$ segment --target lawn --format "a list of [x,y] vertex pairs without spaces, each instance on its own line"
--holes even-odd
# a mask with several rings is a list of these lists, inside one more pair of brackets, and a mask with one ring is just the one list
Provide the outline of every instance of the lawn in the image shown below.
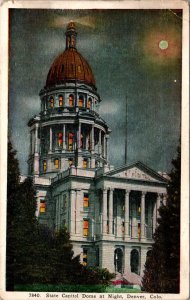
[[138,289],[132,288],[127,287],[117,288],[113,286],[93,285],[66,285],[40,284],[28,284],[24,285],[16,285],[14,290],[17,291],[25,291],[46,292],[80,292],[89,293],[87,292],[96,293],[137,293],[142,292]]

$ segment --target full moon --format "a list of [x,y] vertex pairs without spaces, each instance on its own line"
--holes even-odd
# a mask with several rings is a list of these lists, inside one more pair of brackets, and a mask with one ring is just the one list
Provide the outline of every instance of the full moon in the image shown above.
[[164,50],[168,48],[168,41],[164,40],[161,40],[159,43],[159,48],[162,50]]

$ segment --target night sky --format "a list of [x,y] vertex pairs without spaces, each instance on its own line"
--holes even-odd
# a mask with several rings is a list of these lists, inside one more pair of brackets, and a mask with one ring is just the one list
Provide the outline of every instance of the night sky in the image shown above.
[[9,87],[9,133],[19,159],[21,174],[27,174],[27,162],[29,151],[29,129],[26,124],[32,116],[40,112],[40,100],[38,94],[44,86],[49,69],[55,58],[65,50],[65,32],[67,23],[72,19],[76,24],[78,34],[77,41],[77,49],[89,63],[93,71],[96,81],[96,85],[102,101],[100,107],[99,112],[111,128],[109,157],[110,163],[118,167],[125,163],[125,137],[127,133],[127,163],[141,161],[157,171],[169,171],[171,167],[171,160],[175,155],[180,136],[181,77],[181,15],[177,12],[165,10],[37,10],[11,9],[10,14],[10,42]]

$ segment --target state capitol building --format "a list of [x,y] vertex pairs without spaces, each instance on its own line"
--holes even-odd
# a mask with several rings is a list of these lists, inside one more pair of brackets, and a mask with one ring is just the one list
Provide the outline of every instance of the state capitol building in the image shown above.
[[153,234],[157,225],[158,211],[159,206],[165,202],[167,179],[140,162],[115,168],[108,163],[109,137],[111,130],[99,114],[97,108],[102,101],[97,91],[96,84],[93,73],[88,63],[76,49],[76,38],[77,34],[75,24],[71,21],[68,25],[66,31],[66,50],[56,58],[50,68],[45,86],[40,92],[41,110],[39,114],[29,120],[28,125],[30,129],[30,152],[28,161],[29,169],[29,175],[33,176],[37,195],[37,215],[41,223],[47,225],[51,228],[58,230],[65,225],[70,233],[70,238],[73,245],[74,255],[80,255],[81,263],[85,265],[106,268],[111,272],[117,272],[123,274],[131,272],[142,276],[145,262],[153,241]]

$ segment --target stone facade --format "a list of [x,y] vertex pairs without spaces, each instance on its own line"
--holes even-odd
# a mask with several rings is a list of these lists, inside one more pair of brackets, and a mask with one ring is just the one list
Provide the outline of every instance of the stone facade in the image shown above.
[[[80,255],[82,264],[107,268],[112,272],[126,273],[131,272],[142,275],[147,254],[151,248],[153,234],[157,225],[158,209],[165,201],[167,180],[162,176],[140,162],[130,165],[126,165],[116,169],[108,163],[108,142],[111,131],[104,120],[99,116],[98,107],[101,101],[95,86],[95,81],[90,67],[76,49],[76,31],[73,21],[67,26],[66,37],[66,50],[54,62],[48,74],[46,85],[40,93],[41,105],[41,113],[29,121],[31,140],[30,154],[28,162],[29,166],[29,174],[33,176],[37,192],[37,209],[36,214],[41,222],[56,230],[66,226],[69,231],[75,255]],[[74,57],[75,64],[71,63]]]

